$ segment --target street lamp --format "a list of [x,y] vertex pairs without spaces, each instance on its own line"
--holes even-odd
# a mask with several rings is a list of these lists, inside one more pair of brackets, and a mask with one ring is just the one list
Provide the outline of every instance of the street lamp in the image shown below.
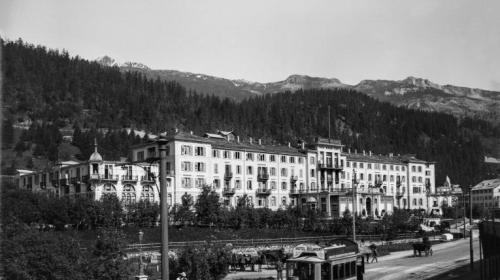
[[[470,184],[468,188],[469,192],[469,197],[470,215],[470,240],[470,268],[472,272],[474,268],[473,257],[473,245],[472,222],[472,187]],[[465,225],[464,226],[465,228]]]
[[352,221],[353,235],[353,239],[354,243],[356,239],[356,230],[355,226],[356,212],[356,191],[357,183],[356,174],[356,170],[353,170],[352,187],[352,192],[353,208]]
[[169,280],[169,272],[168,239],[168,207],[166,179],[166,152],[167,148],[166,146],[168,142],[166,138],[161,135],[157,141],[159,146],[160,156],[160,168],[159,172],[160,178],[160,191],[161,223],[161,231],[162,235],[161,239],[162,247],[161,245],[162,276],[162,280]]
[[142,246],[143,236],[144,234],[141,229],[138,233],[139,243],[140,246],[139,251],[139,261],[140,259],[139,266],[139,275],[144,275],[144,271],[142,255]]

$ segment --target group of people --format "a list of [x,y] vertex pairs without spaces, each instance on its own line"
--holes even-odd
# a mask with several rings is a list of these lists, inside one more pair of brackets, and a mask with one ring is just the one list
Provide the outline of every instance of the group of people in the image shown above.
[[267,263],[266,258],[264,254],[255,255],[245,254],[232,254],[230,264],[230,271],[245,271],[247,267],[251,268],[251,271],[256,271],[255,267],[257,264],[259,273],[262,269],[262,265]]
[[369,251],[368,251],[365,249],[366,247],[364,243],[364,241],[362,238],[360,246],[360,250],[364,250],[364,254],[366,257],[367,264],[368,263],[370,263],[370,256],[372,257],[371,262],[371,263],[376,262],[378,262],[378,253],[377,246],[373,243],[367,247]]

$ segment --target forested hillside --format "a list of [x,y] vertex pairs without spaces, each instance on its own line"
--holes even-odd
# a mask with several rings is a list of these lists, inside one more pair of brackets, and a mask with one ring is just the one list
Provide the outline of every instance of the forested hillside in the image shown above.
[[[89,151],[89,142],[97,132],[94,128],[106,128],[117,129],[125,127],[144,129],[154,133],[175,127],[200,133],[220,129],[233,130],[242,137],[252,136],[279,143],[295,142],[299,139],[307,140],[314,136],[328,136],[328,105],[331,109],[331,134],[352,149],[371,150],[376,153],[415,153],[419,158],[437,161],[437,180],[440,184],[448,174],[454,182],[465,184],[475,183],[484,176],[483,157],[485,151],[480,139],[484,137],[500,137],[500,128],[484,121],[468,119],[459,121],[451,115],[410,110],[377,101],[365,95],[347,89],[298,91],[254,97],[237,103],[230,100],[188,92],[177,83],[148,79],[138,73],[121,73],[119,69],[107,67],[71,56],[67,53],[37,47],[19,42],[2,42],[4,59],[4,113],[9,124],[26,117],[45,125],[61,127],[70,125],[91,131],[75,134],[75,143],[81,150],[84,158]],[[121,133],[112,133],[106,137],[108,143],[108,155],[114,157],[123,156],[128,144],[139,140]],[[29,143],[37,140],[28,136],[22,140]]]

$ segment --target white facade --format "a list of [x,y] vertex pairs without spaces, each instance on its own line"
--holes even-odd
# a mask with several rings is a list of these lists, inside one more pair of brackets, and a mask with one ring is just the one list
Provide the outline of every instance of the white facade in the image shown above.
[[[356,213],[379,216],[393,211],[394,207],[417,209],[430,209],[429,195],[435,192],[434,164],[417,159],[413,156],[374,155],[370,152],[356,153],[344,152],[340,141],[319,138],[313,143],[296,147],[264,144],[259,140],[242,141],[230,132],[220,132],[216,134],[207,134],[203,137],[190,133],[178,132],[167,137],[167,188],[170,205],[181,202],[182,195],[187,193],[196,198],[204,185],[212,186],[220,195],[225,205],[234,206],[240,197],[247,195],[255,207],[267,207],[274,210],[292,205],[315,207],[327,216],[341,216],[347,208],[352,212],[352,198],[353,174],[356,173]],[[104,192],[113,192],[123,201],[140,200],[146,192],[152,192],[153,201],[159,201],[158,161],[159,155],[157,142],[133,146],[129,156],[130,162],[104,161],[96,151],[86,163],[66,163],[48,172],[21,175],[19,187],[52,192],[57,195],[88,195],[98,200]],[[33,180],[39,175],[38,184]],[[46,182],[42,188],[40,181]],[[47,176],[42,181],[41,176]]]
[[483,181],[472,188],[472,205],[486,209],[500,208],[500,179],[494,179],[488,180]]
[[[132,202],[136,202],[142,199],[157,203],[159,200],[158,175],[158,169],[156,165],[143,164],[137,165],[133,165],[118,161],[103,161],[99,154],[98,160],[91,160],[81,163],[73,161],[62,162],[48,171],[42,171],[30,173],[20,174],[19,183],[19,188],[40,192],[44,192],[53,196],[85,196],[97,200],[101,198],[103,194],[108,193],[114,194],[125,204]],[[93,155],[98,155],[97,150]]]

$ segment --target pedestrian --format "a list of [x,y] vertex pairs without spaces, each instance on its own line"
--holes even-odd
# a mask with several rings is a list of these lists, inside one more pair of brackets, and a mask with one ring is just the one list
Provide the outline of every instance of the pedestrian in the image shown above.
[[372,264],[375,260],[378,264],[378,257],[377,259],[378,254],[377,247],[375,244],[371,244],[370,247],[372,256],[372,260],[371,262]]
[[262,266],[263,262],[264,254],[261,253],[259,257],[258,258],[257,263],[258,261],[258,272],[261,272],[262,270]]
[[277,273],[277,277],[276,280],[283,280],[282,269],[283,271],[283,263],[282,263],[280,258],[278,258],[278,260],[276,264]]

